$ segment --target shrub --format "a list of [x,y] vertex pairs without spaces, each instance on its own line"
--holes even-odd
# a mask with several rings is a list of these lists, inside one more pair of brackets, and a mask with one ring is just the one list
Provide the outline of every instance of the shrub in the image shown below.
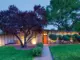
[[76,37],[74,38],[77,38],[78,34],[77,34],[72,35]]
[[59,40],[62,40],[63,36],[62,35],[58,35]]
[[43,44],[44,43],[37,43],[35,48],[33,48],[32,53],[33,56],[40,56],[42,52]]
[[75,35],[72,35],[72,38],[74,42],[78,40],[77,39],[78,35],[77,34],[73,34]]
[[80,35],[77,36],[77,41],[80,42]]
[[53,34],[50,34],[49,37],[50,39],[55,40],[57,39],[57,35]]
[[68,41],[70,40],[70,37],[66,35],[64,35],[63,38],[63,40]]
[[71,35],[70,35],[65,35],[68,36],[70,39]]
[[32,54],[34,56],[41,56],[42,50],[42,48],[40,47],[35,47],[34,49],[33,47]]
[[36,46],[39,47],[43,48],[43,43],[37,43]]

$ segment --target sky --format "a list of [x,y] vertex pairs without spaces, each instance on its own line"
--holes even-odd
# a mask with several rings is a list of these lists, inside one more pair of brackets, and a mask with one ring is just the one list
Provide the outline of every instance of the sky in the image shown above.
[[[40,5],[45,7],[50,4],[50,0],[0,0],[0,11],[3,10],[7,10],[10,4],[11,5],[15,5],[16,7],[22,11],[25,11],[28,10],[26,11],[33,10],[34,5],[39,5],[40,3]],[[53,26],[54,25],[49,25],[44,29],[50,29],[48,30],[53,29]],[[55,30],[57,28],[55,27],[54,27]]]
[[0,10],[4,10],[8,9],[9,5],[16,5],[19,9],[23,11],[28,10],[32,10],[34,6],[35,5],[39,5],[40,4],[42,6],[46,7],[48,4],[49,6],[50,0],[0,0]]

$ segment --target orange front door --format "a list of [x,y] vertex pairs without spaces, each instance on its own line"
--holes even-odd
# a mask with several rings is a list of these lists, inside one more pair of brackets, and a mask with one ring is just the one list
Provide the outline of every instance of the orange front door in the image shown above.
[[43,37],[43,42],[44,44],[48,44],[48,37],[49,36],[45,35]]

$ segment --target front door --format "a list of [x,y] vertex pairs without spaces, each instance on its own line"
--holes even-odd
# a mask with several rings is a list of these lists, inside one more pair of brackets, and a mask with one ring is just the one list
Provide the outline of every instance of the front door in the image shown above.
[[43,35],[43,42],[44,44],[48,44],[48,36],[47,35]]

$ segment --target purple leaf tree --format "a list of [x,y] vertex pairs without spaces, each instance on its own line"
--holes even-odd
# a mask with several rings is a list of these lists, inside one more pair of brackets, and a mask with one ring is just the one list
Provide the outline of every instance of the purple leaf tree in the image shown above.
[[[8,7],[10,8],[9,9],[4,11],[0,11],[0,28],[5,32],[9,34],[12,34],[17,37],[20,42],[22,48],[23,47],[27,47],[27,43],[30,42],[32,37],[34,33],[41,33],[43,29],[43,27],[46,23],[47,19],[46,21],[46,12],[44,8],[39,5],[37,6],[38,5],[34,6],[34,11],[28,11],[30,12],[26,11],[20,11],[16,6],[12,5]],[[22,32],[24,36],[24,43],[22,43],[22,41],[20,37],[17,35],[20,34]]]

